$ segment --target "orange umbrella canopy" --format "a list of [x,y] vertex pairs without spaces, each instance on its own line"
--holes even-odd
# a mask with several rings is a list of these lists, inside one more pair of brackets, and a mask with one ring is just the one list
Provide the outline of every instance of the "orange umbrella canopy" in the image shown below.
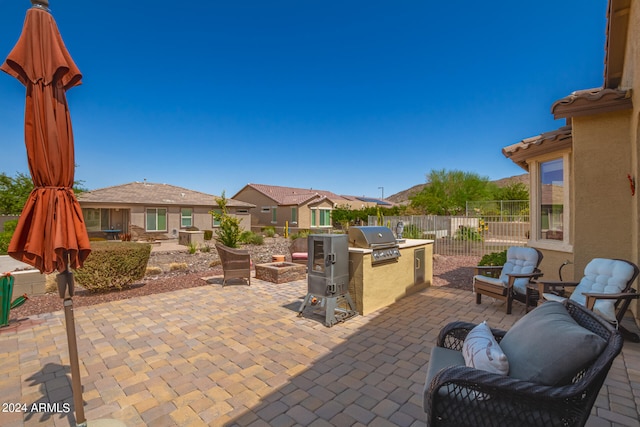
[[24,207],[8,250],[10,256],[35,267],[44,273],[67,270],[67,266],[79,269],[90,252],[90,244],[81,209],[72,189],[74,178],[74,146],[71,122],[66,97],[66,90],[80,84],[82,76],[64,45],[55,22],[48,10],[33,6],[27,13],[21,36],[0,69],[19,80],[26,88],[25,129],[25,142],[30,172],[35,186]]

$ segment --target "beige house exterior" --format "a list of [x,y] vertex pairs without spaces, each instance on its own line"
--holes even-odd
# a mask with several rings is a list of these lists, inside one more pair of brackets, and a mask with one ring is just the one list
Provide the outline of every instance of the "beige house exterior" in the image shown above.
[[[595,257],[626,259],[640,265],[640,202],[635,187],[640,169],[640,44],[640,3],[629,0],[610,0],[608,4],[603,86],[595,89],[579,90],[556,102],[550,107],[555,119],[566,119],[566,125],[556,130],[523,140],[502,150],[505,156],[530,172],[531,223],[532,227],[529,245],[541,250],[545,256],[540,266],[546,279],[558,279],[558,268],[565,262],[570,262],[561,272],[564,279],[579,279],[587,263]],[[632,311],[639,318],[638,302],[633,302]]]
[[[145,181],[109,187],[82,193],[77,197],[80,204],[90,237],[116,238],[120,233],[131,234],[132,240],[161,240],[178,238],[179,232],[194,226],[200,230],[214,230],[218,226],[209,212],[219,209],[216,196],[166,184],[149,183]],[[250,210],[254,205],[227,198],[228,213],[241,219],[241,226],[248,229],[251,223]]]
[[329,191],[249,183],[245,186],[232,197],[232,199],[255,205],[251,215],[251,226],[253,231],[260,231],[263,227],[276,227],[276,232],[281,233],[284,227],[288,225],[291,232],[299,230],[310,230],[314,232],[321,232],[332,228],[331,211],[337,207],[348,206],[353,209],[379,205],[392,206],[390,202],[373,198],[338,195]]

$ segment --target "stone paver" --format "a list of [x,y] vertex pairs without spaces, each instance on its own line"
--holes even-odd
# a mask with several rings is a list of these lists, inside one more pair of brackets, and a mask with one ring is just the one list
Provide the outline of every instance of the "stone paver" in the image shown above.
[[[86,415],[88,419],[113,418],[132,426],[338,425],[415,426],[425,425],[421,394],[430,350],[442,325],[454,320],[487,321],[494,327],[507,329],[524,314],[521,304],[515,304],[513,315],[505,315],[504,304],[488,300],[477,306],[471,293],[447,288],[429,288],[365,317],[358,316],[329,329],[323,325],[324,318],[308,309],[303,317],[297,317],[297,310],[306,292],[305,280],[281,285],[252,279],[252,286],[221,286],[214,281],[207,286],[75,309],[75,314]],[[63,312],[56,312],[21,321],[29,325],[0,331],[0,404],[21,403],[30,409],[34,403],[54,404],[37,412],[19,413],[0,412],[0,426],[74,425],[68,355]],[[591,426],[640,426],[640,344],[626,342],[622,354],[616,359],[587,424]]]

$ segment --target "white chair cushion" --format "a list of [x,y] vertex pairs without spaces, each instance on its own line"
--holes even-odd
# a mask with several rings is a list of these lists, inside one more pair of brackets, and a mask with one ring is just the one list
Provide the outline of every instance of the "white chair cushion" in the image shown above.
[[477,275],[473,277],[474,284],[476,280],[498,286],[506,286],[506,282],[505,284],[500,278],[495,278],[482,275]]
[[[610,259],[595,258],[585,267],[584,276],[572,294],[570,299],[586,307],[586,298],[582,293],[595,293],[610,294],[622,292],[626,287],[629,280],[633,277],[634,269],[629,263],[623,261]],[[614,300],[597,300],[594,306],[593,311],[611,322],[616,322]]]
[[[538,253],[534,248],[522,247],[510,247],[507,251],[507,261],[504,265],[500,276],[500,280],[505,286],[508,282],[508,274],[529,274],[533,273],[538,264]],[[526,286],[529,282],[529,278],[519,278],[514,281],[514,290],[522,295],[526,294]]]
[[471,330],[464,341],[462,351],[466,366],[481,370],[503,375],[507,375],[509,371],[509,364],[506,356],[495,339],[485,320]]

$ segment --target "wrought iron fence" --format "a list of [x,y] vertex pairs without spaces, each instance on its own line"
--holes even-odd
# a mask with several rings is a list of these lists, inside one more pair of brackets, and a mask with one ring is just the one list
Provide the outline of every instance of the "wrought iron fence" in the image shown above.
[[527,214],[507,215],[503,213],[496,215],[468,216],[438,216],[434,215],[414,216],[386,216],[381,219],[375,216],[368,216],[368,225],[381,225],[389,227],[395,232],[400,221],[402,221],[404,228],[403,237],[408,238],[434,239],[434,253],[444,255],[467,256],[482,256],[489,253],[501,251],[511,246],[522,246],[526,244],[530,230],[528,211]]

